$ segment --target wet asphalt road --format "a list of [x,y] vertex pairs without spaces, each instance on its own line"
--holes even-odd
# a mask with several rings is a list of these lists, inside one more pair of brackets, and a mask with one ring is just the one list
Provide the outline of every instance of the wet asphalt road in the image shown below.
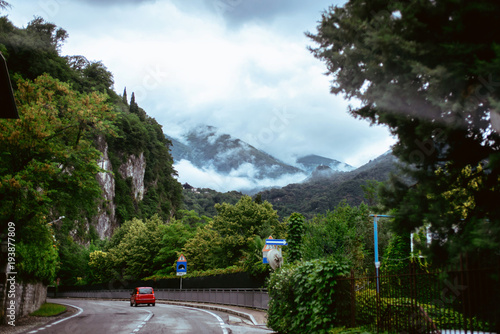
[[78,310],[70,316],[26,332],[32,334],[81,334],[134,333],[211,334],[251,334],[272,333],[268,329],[248,325],[233,316],[220,312],[206,310],[180,306],[157,303],[155,307],[149,306],[130,307],[130,303],[125,301],[86,300],[80,299],[51,299],[50,302],[70,305]]

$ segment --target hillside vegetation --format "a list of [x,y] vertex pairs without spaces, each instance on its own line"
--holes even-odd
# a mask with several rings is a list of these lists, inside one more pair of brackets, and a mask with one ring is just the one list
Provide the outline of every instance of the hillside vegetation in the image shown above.
[[[0,163],[0,232],[6,236],[9,221],[15,224],[19,275],[23,280],[39,280],[50,282],[57,277],[74,282],[88,264],[88,245],[99,244],[101,238],[108,237],[123,223],[132,218],[146,218],[157,215],[166,221],[176,214],[182,203],[181,186],[174,177],[176,173],[172,166],[172,159],[168,150],[170,143],[163,135],[162,127],[135,103],[133,92],[129,103],[125,91],[122,97],[113,91],[113,76],[101,62],[90,62],[84,56],[62,57],[59,53],[60,46],[68,36],[65,30],[36,17],[24,28],[17,28],[5,17],[0,17],[0,50],[6,59],[20,116],[18,120],[0,119],[0,145],[2,149]],[[141,157],[143,177],[127,175],[120,169]],[[142,183],[140,195],[134,184],[137,180]]]
[[308,218],[334,210],[340,203],[344,202],[353,206],[358,206],[364,202],[371,205],[375,203],[374,198],[370,198],[369,193],[366,188],[369,183],[378,182],[384,182],[389,180],[390,174],[397,171],[397,159],[391,154],[387,153],[355,170],[348,172],[340,172],[330,173],[326,176],[316,178],[312,177],[302,183],[292,184],[282,188],[266,190],[260,193],[262,199],[270,202],[281,216],[287,216],[295,212],[299,212]]

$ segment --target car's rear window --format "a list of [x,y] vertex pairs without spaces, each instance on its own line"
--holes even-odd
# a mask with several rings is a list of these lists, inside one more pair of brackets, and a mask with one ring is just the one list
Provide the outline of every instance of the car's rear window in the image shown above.
[[143,288],[139,289],[139,294],[151,294],[153,293],[151,288]]

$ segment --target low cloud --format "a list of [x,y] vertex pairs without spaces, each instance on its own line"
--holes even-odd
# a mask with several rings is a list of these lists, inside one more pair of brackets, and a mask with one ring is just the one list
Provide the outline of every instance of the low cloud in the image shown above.
[[183,184],[187,182],[192,186],[198,188],[209,188],[221,192],[226,192],[236,190],[245,193],[253,193],[263,189],[275,187],[282,187],[292,183],[299,183],[305,179],[306,175],[302,173],[292,174],[286,174],[276,179],[258,179],[254,178],[258,171],[249,163],[241,165],[238,169],[234,169],[227,174],[222,174],[216,171],[213,166],[209,166],[201,168],[196,167],[190,162],[186,160],[182,160],[173,166],[178,173],[178,181]]
[[387,151],[395,141],[385,127],[370,126],[368,122],[352,118],[347,111],[349,104],[357,103],[329,94],[330,78],[324,76],[325,65],[311,55],[306,46],[314,43],[303,35],[306,30],[314,31],[322,11],[333,5],[345,2],[334,0],[291,1],[237,0],[142,0],[106,0],[52,1],[24,0],[14,4],[8,15],[17,26],[24,26],[37,14],[67,30],[70,36],[62,47],[64,55],[84,55],[88,60],[101,61],[114,74],[115,90],[120,95],[126,87],[129,98],[134,91],[137,103],[161,124],[165,133],[175,137],[199,124],[213,125],[223,132],[240,139],[288,164],[294,164],[297,157],[315,154],[359,166]]

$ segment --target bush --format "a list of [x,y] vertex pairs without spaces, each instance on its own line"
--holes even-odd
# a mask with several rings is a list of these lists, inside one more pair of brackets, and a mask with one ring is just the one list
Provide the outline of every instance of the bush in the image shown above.
[[[472,325],[475,329],[485,331],[489,330],[488,323],[478,320],[475,316],[471,319],[466,317],[461,313],[449,308],[442,307],[438,305],[429,303],[420,303],[408,297],[392,298],[380,297],[380,314],[386,316],[381,319],[379,329],[383,329],[390,325],[393,329],[406,330],[405,324],[413,323],[413,326],[421,326],[420,331],[424,328],[432,329],[431,325],[439,329],[453,329],[462,326],[466,323],[469,329]],[[377,298],[375,289],[364,289],[366,290],[356,292],[356,323],[359,325],[377,325]],[[387,314],[391,314],[390,319],[387,319]],[[423,319],[430,319],[432,323],[426,321]],[[400,328],[396,327],[403,326]]]
[[337,315],[342,304],[337,296],[338,289],[336,277],[348,275],[349,267],[345,262],[328,259],[319,259],[295,265],[286,265],[272,274],[268,282],[268,290],[270,298],[268,313],[268,326],[279,333],[326,333],[333,328],[340,325]]

